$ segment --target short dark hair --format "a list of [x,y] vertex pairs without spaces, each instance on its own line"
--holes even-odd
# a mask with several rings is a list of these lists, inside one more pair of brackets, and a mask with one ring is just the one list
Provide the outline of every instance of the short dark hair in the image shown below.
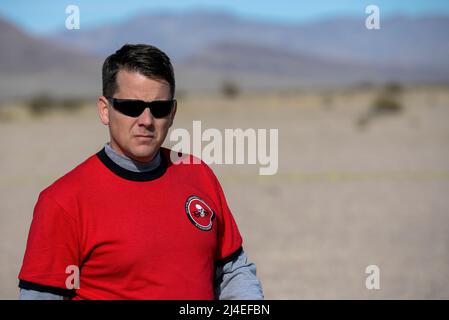
[[102,72],[103,96],[108,97],[112,97],[117,89],[116,77],[119,70],[134,71],[153,79],[160,80],[164,80],[168,82],[170,86],[171,97],[174,98],[175,90],[175,81],[173,67],[169,58],[166,54],[156,47],[144,44],[126,44],[113,54],[106,58],[103,65]]

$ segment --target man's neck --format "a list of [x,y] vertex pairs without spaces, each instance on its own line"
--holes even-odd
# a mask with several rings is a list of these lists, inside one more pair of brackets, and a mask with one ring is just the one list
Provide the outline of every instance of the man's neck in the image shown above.
[[115,163],[121,167],[127,170],[135,172],[147,172],[156,169],[160,165],[161,159],[160,154],[160,150],[156,155],[151,161],[145,163],[136,161],[118,153],[113,149],[109,143],[106,143],[105,148],[106,155]]

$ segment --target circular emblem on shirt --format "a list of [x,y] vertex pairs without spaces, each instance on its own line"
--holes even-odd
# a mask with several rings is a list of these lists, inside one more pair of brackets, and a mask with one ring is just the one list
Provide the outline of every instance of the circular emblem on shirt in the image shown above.
[[193,224],[194,226],[203,231],[207,231],[211,230],[213,225],[214,213],[212,209],[206,203],[206,202],[197,196],[190,196],[186,201],[185,206],[185,210],[189,219]]

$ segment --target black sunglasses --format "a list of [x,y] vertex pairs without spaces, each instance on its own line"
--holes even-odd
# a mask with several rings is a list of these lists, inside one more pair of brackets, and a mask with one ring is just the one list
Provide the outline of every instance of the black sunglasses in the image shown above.
[[173,109],[176,102],[176,99],[166,100],[155,100],[150,102],[146,102],[141,100],[127,99],[119,99],[110,97],[106,97],[111,103],[114,109],[125,115],[132,117],[137,117],[141,115],[147,107],[149,109],[154,118],[163,118],[169,115]]

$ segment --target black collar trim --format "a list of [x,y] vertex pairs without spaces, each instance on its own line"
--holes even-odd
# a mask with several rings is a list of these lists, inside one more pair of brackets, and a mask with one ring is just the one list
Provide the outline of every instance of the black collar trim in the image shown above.
[[125,169],[118,165],[113,161],[107,155],[104,148],[96,154],[100,161],[111,171],[118,176],[127,180],[143,182],[148,181],[154,180],[159,178],[165,173],[168,166],[167,161],[165,157],[164,152],[160,151],[161,160],[160,165],[156,168],[150,171],[144,172],[136,172]]

